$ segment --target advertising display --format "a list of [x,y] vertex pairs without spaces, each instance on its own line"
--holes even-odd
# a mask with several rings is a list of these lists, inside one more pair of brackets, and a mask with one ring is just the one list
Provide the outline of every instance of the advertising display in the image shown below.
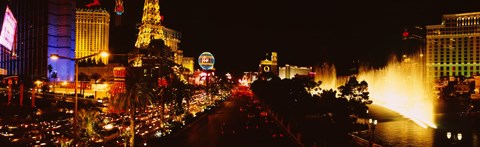
[[0,34],[0,45],[4,46],[6,48],[11,51],[13,47],[15,36],[17,22],[8,6],[7,5],[6,11],[4,17],[2,28]]
[[198,61],[198,62],[200,66],[203,70],[209,70],[213,68],[215,61],[215,59],[213,55],[209,52],[204,52],[199,56]]

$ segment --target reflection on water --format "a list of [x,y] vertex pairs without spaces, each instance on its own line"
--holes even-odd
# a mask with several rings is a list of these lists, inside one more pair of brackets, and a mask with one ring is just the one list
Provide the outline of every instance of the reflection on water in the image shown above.
[[[408,119],[396,113],[382,107],[375,105],[371,105],[371,116],[375,119],[379,119],[379,122],[375,130],[375,142],[384,146],[418,146],[422,147],[439,146],[480,146],[480,128],[479,130],[480,121],[478,118],[454,113],[448,114],[436,114],[436,122],[438,122],[438,128],[436,129],[421,127]],[[451,133],[450,139],[447,138],[447,132]],[[458,133],[461,133],[461,140],[458,139]],[[363,134],[364,138],[369,134]]]
[[392,121],[389,122],[379,123],[375,131],[376,137],[375,141],[382,145],[389,146],[422,146],[427,147],[433,145],[434,135],[435,129],[426,129],[417,125],[413,123],[407,119],[400,120]]

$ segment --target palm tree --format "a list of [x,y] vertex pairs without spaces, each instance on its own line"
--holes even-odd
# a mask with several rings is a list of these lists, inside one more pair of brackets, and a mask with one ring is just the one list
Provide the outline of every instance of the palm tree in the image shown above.
[[51,75],[51,78],[55,79],[54,80],[53,86],[54,84],[53,89],[53,93],[55,93],[55,90],[56,80],[58,77],[56,70],[55,73],[54,71]]
[[135,69],[135,67],[127,67],[126,70],[127,71],[125,85],[126,83],[126,92],[118,94],[114,96],[114,100],[112,101],[112,105],[115,109],[120,110],[129,111],[130,115],[130,146],[134,147],[135,126],[134,124],[136,108],[138,106],[142,107],[152,103],[151,101],[155,96],[153,89],[155,88],[153,82],[151,82],[151,79],[143,77],[142,73],[138,72],[142,70]]
[[95,82],[96,84],[98,80],[102,78],[102,75],[101,75],[97,73],[92,73],[90,76],[90,78],[95,80]]
[[78,115],[79,121],[79,125],[81,129],[81,135],[83,139],[81,140],[85,140],[87,144],[92,137],[98,137],[100,136],[98,132],[100,131],[102,125],[102,121],[100,118],[100,112],[97,110],[87,110],[83,109],[79,111]]
[[82,85],[85,85],[81,83],[83,82],[91,80],[90,79],[88,75],[82,72],[80,72],[78,76],[78,78],[80,82],[80,92],[83,96],[85,91],[85,86]]

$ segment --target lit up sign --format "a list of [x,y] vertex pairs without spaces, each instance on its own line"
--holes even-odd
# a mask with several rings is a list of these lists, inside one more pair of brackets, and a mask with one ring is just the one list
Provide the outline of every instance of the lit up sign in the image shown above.
[[17,22],[8,6],[7,6],[3,22],[2,29],[0,35],[0,45],[2,45],[11,51],[13,46],[15,35],[16,26]]
[[209,70],[213,68],[215,61],[215,59],[213,55],[209,52],[204,52],[199,56],[198,60],[200,67],[205,70]]
[[121,0],[116,0],[116,2],[115,11],[117,15],[122,15],[124,11],[123,1]]
[[108,91],[109,89],[108,90],[108,85],[106,84],[92,84],[92,90],[97,91]]
[[270,66],[264,66],[263,69],[264,72],[270,72]]

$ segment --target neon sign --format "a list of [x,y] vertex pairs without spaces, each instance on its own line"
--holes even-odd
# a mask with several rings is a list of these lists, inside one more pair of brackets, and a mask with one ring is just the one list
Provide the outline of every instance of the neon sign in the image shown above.
[[8,6],[7,6],[3,23],[2,30],[0,34],[0,45],[2,45],[11,51],[12,49],[15,37],[16,26],[17,22]]
[[116,2],[115,11],[117,15],[122,15],[124,11],[123,1],[121,0],[116,0]]

